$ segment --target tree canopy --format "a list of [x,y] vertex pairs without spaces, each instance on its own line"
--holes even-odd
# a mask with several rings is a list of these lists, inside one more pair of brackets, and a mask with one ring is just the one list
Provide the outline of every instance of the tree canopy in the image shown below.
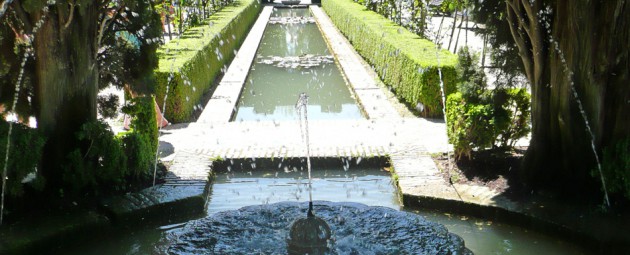
[[[157,65],[156,50],[162,40],[162,26],[159,14],[153,9],[154,3],[149,0],[15,0],[3,2],[0,9],[0,102],[4,107],[3,112],[16,112],[23,117],[35,116],[40,130],[47,139],[40,165],[41,173],[46,180],[47,186],[53,189],[61,185],[61,169],[70,153],[76,149],[89,150],[91,144],[80,139],[76,135],[86,123],[96,120],[97,91],[110,84],[120,87],[124,86],[141,93],[149,93],[152,89],[153,71]],[[10,110],[15,91],[19,91],[17,107]]]

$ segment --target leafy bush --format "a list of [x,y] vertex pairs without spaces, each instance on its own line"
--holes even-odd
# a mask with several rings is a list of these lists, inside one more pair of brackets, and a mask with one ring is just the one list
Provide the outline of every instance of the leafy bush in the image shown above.
[[[6,186],[5,192],[7,196],[18,197],[22,195],[24,191],[24,185],[31,185],[37,189],[43,188],[43,178],[36,170],[38,162],[40,161],[45,140],[42,134],[37,130],[28,127],[18,123],[13,123],[10,146],[10,152],[8,160]],[[0,118],[0,175],[4,168],[9,124]],[[28,176],[36,177],[32,181],[27,184],[21,182]]]
[[230,62],[235,55],[235,51],[244,39],[257,18],[261,5],[256,0],[241,0],[232,5],[227,6],[207,19],[202,21],[200,26],[190,28],[179,38],[171,41],[158,49],[159,59],[159,66],[156,72],[157,83],[156,92],[156,98],[160,106],[162,106],[167,86],[169,87],[166,105],[165,116],[170,122],[181,122],[190,121],[195,107],[200,101],[204,93],[210,91],[212,84],[226,64]]
[[478,104],[468,103],[461,92],[457,92],[448,96],[446,105],[447,121],[447,130],[449,141],[454,147],[456,160],[464,156],[470,157],[471,151],[475,148],[486,148],[491,146],[495,138],[493,126],[493,113],[491,105]]
[[530,131],[530,113],[531,115],[530,106],[531,98],[529,93],[525,89],[519,88],[514,88],[510,89],[494,89],[494,107],[495,129],[498,136],[494,143],[499,143],[498,147],[513,147],[515,142],[519,139],[528,135]]
[[158,140],[158,135],[153,97],[139,97],[131,100],[130,104],[123,107],[123,111],[133,117],[130,125],[132,130],[120,136],[115,136],[108,125],[100,120],[86,123],[76,135],[82,146],[69,153],[65,164],[62,178],[64,183],[64,187],[68,187],[67,194],[72,195],[92,194],[96,195],[125,190],[128,184],[148,176],[154,161]]
[[[427,117],[437,117],[442,116],[441,90],[439,83],[437,53],[435,44],[412,33],[380,15],[372,11],[368,11],[365,7],[350,0],[326,0],[321,3],[323,8],[340,31],[346,36],[356,49],[374,68],[386,85],[392,87],[397,96],[403,99],[405,103],[415,107],[418,103],[422,103],[425,109],[421,114]],[[445,49],[439,52],[439,61],[443,77],[446,95],[454,92],[457,81],[457,76],[455,69],[457,58]]]
[[460,159],[463,155],[470,158],[472,149],[483,149],[493,147],[508,148],[514,145],[515,141],[527,135],[530,130],[530,97],[526,90],[521,88],[496,88],[490,91],[487,87],[484,73],[478,66],[478,56],[470,52],[466,47],[459,52],[459,62],[457,69],[460,79],[457,87],[459,91],[448,96],[446,104],[447,122],[447,131],[450,143],[454,146],[456,159]]
[[118,95],[114,94],[110,94],[106,95],[99,95],[97,98],[98,113],[104,118],[114,118],[117,116],[118,110],[118,103],[119,99]]
[[115,189],[122,189],[127,172],[126,169],[126,155],[122,149],[122,145],[120,139],[116,138],[108,125],[101,121],[95,121],[84,124],[76,135],[78,140],[85,146],[74,150],[67,156],[67,162],[64,166],[62,179],[65,184],[64,187],[68,187],[70,194],[82,194],[86,192],[93,194],[97,194],[103,191],[109,190],[113,187]]
[[[618,193],[623,194],[626,198],[630,199],[630,138],[626,138],[618,142],[614,145],[603,149],[602,169],[607,185],[608,192],[613,193]],[[600,174],[595,170],[591,172],[593,176],[597,176]]]
[[127,165],[130,173],[133,177],[138,178],[148,175],[155,160],[155,155],[158,144],[158,131],[155,110],[155,105],[153,97],[138,97],[131,100],[131,104],[123,107],[123,112],[133,117],[130,125],[132,132],[127,133],[123,138],[124,149],[128,158]]

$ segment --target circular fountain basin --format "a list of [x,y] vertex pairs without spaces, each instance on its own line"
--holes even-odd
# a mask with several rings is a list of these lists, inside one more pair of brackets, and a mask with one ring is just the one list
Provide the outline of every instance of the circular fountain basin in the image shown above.
[[[314,213],[329,224],[332,234],[328,246],[328,254],[473,254],[464,245],[462,238],[449,232],[443,225],[428,221],[424,217],[414,214],[383,207],[371,206],[355,203],[344,203],[317,201],[314,204]],[[188,222],[183,228],[175,230],[166,237],[163,243],[168,254],[287,254],[287,239],[291,225],[296,219],[304,217],[309,203],[287,202],[266,205],[248,206],[237,210],[225,211],[201,219]]]

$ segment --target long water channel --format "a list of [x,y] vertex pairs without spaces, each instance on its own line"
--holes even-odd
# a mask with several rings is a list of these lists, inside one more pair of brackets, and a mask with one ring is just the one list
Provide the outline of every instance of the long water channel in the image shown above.
[[[295,102],[301,92],[307,92],[310,97],[308,110],[310,119],[363,118],[361,111],[327,46],[316,24],[310,23],[310,12],[306,9],[286,9],[274,11],[272,22],[280,20],[279,24],[269,24],[266,30],[234,116],[233,120],[297,120]],[[373,206],[383,206],[419,214],[444,225],[452,232],[464,238],[467,247],[477,254],[587,254],[584,250],[573,244],[533,231],[486,220],[443,212],[402,207],[390,172],[383,166],[345,167],[342,163],[336,167],[316,167],[314,171],[313,191],[314,200],[324,200],[342,202],[357,202]],[[289,201],[308,201],[306,170],[297,168],[292,169],[271,167],[246,170],[233,170],[229,166],[217,172],[208,197],[207,215],[226,210],[233,210],[244,206]],[[160,238],[182,225],[175,223],[173,225],[141,227],[121,230],[95,242],[87,243],[77,243],[51,250],[49,254],[155,254]]]
[[239,101],[237,110],[233,117],[233,121],[262,120],[296,120],[297,116],[295,109],[296,100],[303,91],[309,95],[308,116],[310,120],[325,119],[344,119],[363,118],[361,111],[319,29],[307,8],[275,8],[265,31]]

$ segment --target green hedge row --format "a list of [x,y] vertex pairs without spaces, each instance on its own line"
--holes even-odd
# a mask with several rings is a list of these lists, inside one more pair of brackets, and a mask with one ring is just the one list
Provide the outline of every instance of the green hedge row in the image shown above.
[[160,107],[162,107],[167,85],[170,85],[166,104],[165,117],[172,122],[183,122],[190,121],[195,107],[200,101],[203,95],[210,90],[213,83],[222,70],[234,57],[236,51],[246,36],[250,28],[258,17],[261,7],[257,0],[237,0],[232,4],[225,7],[207,19],[203,21],[201,25],[186,30],[182,36],[169,42],[158,49],[159,61],[159,66],[156,72],[157,81],[156,92],[156,99]]
[[[356,49],[375,69],[385,84],[392,87],[399,98],[403,99],[405,103],[413,107],[420,103],[424,104],[424,110],[421,114],[426,117],[436,117],[443,116],[439,82],[436,46],[433,42],[423,39],[380,15],[367,9],[363,6],[350,0],[323,0],[322,6],[339,30],[346,36]],[[447,96],[456,90],[457,76],[455,69],[457,57],[446,50],[441,50],[439,54],[439,60]]]

